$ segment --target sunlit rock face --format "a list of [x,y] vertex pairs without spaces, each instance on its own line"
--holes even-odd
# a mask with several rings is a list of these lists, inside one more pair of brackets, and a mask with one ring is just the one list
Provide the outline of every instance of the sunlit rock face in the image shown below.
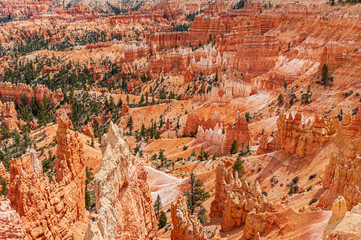
[[102,137],[101,147],[103,155],[99,170],[95,176],[96,205],[98,215],[94,221],[90,221],[87,231],[85,235],[85,239],[154,239],[156,235],[156,231],[155,216],[152,204],[152,200],[149,186],[147,182],[147,174],[143,164],[136,158],[131,159],[130,151],[128,145],[122,138],[122,129],[111,123],[108,133]]

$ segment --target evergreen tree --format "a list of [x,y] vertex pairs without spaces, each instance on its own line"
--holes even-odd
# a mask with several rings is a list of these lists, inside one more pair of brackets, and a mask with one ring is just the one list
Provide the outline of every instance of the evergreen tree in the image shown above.
[[204,184],[201,180],[197,179],[196,180],[196,175],[195,173],[191,172],[189,178],[188,185],[189,183],[189,191],[184,193],[187,198],[187,206],[190,211],[191,214],[193,215],[195,211],[205,200],[207,198],[210,196],[208,192],[205,191]]
[[237,158],[237,159],[233,165],[232,168],[234,172],[238,172],[238,175],[241,176],[244,174],[244,167],[241,159],[239,155]]
[[6,180],[1,176],[0,177],[0,184],[1,186],[0,195],[6,196],[4,197],[6,198],[8,194],[8,185]]
[[94,135],[95,137],[99,135],[98,133],[99,129],[99,124],[98,120],[94,118],[93,121],[94,131]]
[[164,167],[167,161],[167,159],[164,154],[164,149],[160,149],[159,152],[159,158],[161,162],[161,167]]
[[86,167],[86,190],[88,189],[88,185],[94,178],[94,174],[92,172],[93,168],[90,168]]
[[159,221],[158,226],[160,228],[162,228],[166,226],[167,222],[167,220],[166,213],[162,210],[160,213]]
[[322,69],[322,81],[326,83],[328,81],[329,77],[328,67],[325,63]]
[[248,124],[251,118],[250,114],[248,113],[250,112],[246,112],[245,115],[245,117]]
[[199,211],[198,214],[198,218],[200,222],[201,223],[203,224],[207,222],[207,220],[206,209],[202,206],[201,206]]
[[233,154],[237,153],[238,151],[238,144],[237,140],[234,140],[231,147],[230,153]]
[[88,211],[90,209],[91,205],[91,199],[90,192],[87,190],[85,190],[85,207]]
[[127,123],[127,128],[129,128],[130,132],[131,133],[133,129],[133,120],[131,116],[130,116]]
[[156,200],[153,205],[154,211],[156,216],[157,216],[161,213],[160,212],[162,205],[161,199],[160,195],[158,195]]

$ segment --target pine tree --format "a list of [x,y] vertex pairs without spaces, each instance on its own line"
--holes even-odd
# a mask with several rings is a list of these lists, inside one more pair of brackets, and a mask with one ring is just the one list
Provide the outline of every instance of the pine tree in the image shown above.
[[205,200],[207,198],[210,196],[208,192],[205,191],[204,184],[201,180],[197,179],[196,178],[196,174],[192,172],[190,174],[188,185],[189,183],[189,192],[184,193],[187,198],[187,206],[190,211],[190,215],[191,213],[193,215],[195,211]]
[[129,128],[130,132],[131,133],[133,129],[133,120],[131,116],[130,116],[127,123],[127,128]]
[[230,153],[233,154],[237,153],[238,151],[238,144],[237,140],[234,140],[231,147]]
[[203,224],[207,222],[207,220],[206,209],[202,206],[201,206],[199,211],[198,214],[198,218],[200,222],[201,223]]
[[161,228],[165,227],[167,223],[167,218],[166,213],[162,210],[160,213],[159,224],[158,222],[158,227]]
[[325,63],[322,69],[322,81],[326,83],[328,81],[329,77],[328,67]]
[[161,199],[160,195],[158,195],[156,200],[153,205],[154,211],[156,216],[157,216],[161,213],[160,212],[162,205]]
[[8,193],[8,185],[6,179],[4,179],[1,175],[0,177],[0,182],[1,188],[0,195],[2,195],[6,197],[7,197]]
[[232,168],[234,172],[238,172],[238,175],[241,176],[244,174],[244,167],[241,159],[238,155],[237,159],[233,165]]
[[88,185],[94,178],[94,174],[92,172],[93,168],[90,168],[86,167],[86,186],[85,184],[86,190],[88,189]]
[[86,190],[85,193],[85,206],[87,210],[89,210],[91,206],[91,198],[90,194],[88,190]]

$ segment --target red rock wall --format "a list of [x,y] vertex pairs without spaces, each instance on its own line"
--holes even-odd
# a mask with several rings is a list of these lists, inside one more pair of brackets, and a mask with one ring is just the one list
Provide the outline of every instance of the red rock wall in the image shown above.
[[60,88],[57,91],[53,92],[48,89],[45,86],[41,85],[37,85],[34,90],[31,87],[21,83],[16,85],[12,84],[8,82],[2,82],[4,83],[0,83],[0,97],[2,101],[16,101],[16,103],[21,104],[21,95],[25,95],[28,102],[29,102],[33,99],[35,99],[38,104],[42,102],[44,97],[45,96],[52,99],[56,105],[63,99],[63,94]]
[[361,146],[359,143],[361,136],[361,111],[359,110],[357,114],[348,125],[346,120],[340,123],[343,125],[338,132],[339,132],[335,140],[339,148],[339,153],[331,157],[329,164],[326,167],[323,182],[323,187],[330,189],[331,194],[336,195],[336,196],[342,194],[346,200],[348,210],[350,210],[361,201],[361,156]]

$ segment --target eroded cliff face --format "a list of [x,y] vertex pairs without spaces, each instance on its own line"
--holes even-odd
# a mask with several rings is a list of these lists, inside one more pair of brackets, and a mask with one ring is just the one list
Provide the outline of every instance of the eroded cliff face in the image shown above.
[[172,203],[171,209],[171,213],[173,228],[171,234],[171,240],[206,240],[207,238],[206,233],[203,227],[200,223],[196,216],[194,215],[189,216],[185,197],[179,197],[176,202]]
[[63,94],[60,88],[54,92],[42,85],[37,85],[34,89],[27,85],[20,83],[16,85],[8,82],[4,82],[0,84],[0,96],[3,101],[6,100],[16,101],[19,104],[21,104],[21,96],[25,96],[27,102],[31,102],[34,98],[39,105],[43,101],[44,97],[50,98],[56,106],[63,98]]
[[28,150],[26,154],[20,158],[11,160],[10,171],[10,180],[8,197],[11,203],[11,207],[20,215],[21,222],[21,226],[25,239],[51,239],[55,238],[70,239],[74,237],[73,225],[77,222],[85,222],[85,215],[86,213],[84,200],[85,178],[85,160],[83,156],[83,149],[77,133],[73,133],[68,130],[69,119],[66,114],[58,115],[57,150],[56,169],[58,176],[56,180],[53,176],[50,182],[47,177],[43,175],[41,161],[37,158],[35,150]]
[[280,114],[277,122],[278,132],[276,133],[278,138],[278,144],[280,144],[281,149],[284,153],[289,154],[295,154],[301,157],[309,156],[314,150],[321,147],[330,140],[331,136],[336,133],[339,127],[338,120],[333,119],[327,120],[322,117],[320,118],[316,116],[315,121],[308,120],[304,122],[302,113],[297,113],[294,117],[291,113],[287,116],[284,114]]
[[108,133],[102,137],[101,147],[103,155],[99,170],[95,176],[96,206],[98,215],[94,221],[90,221],[87,231],[85,235],[85,239],[154,239],[156,235],[156,229],[155,218],[149,186],[147,182],[147,174],[143,165],[137,158],[131,159],[130,151],[128,145],[122,138],[122,129],[111,123]]
[[[237,174],[234,176],[232,172],[228,172],[225,168],[224,164],[220,163],[217,167],[216,174],[215,198],[211,205],[211,210],[210,217],[221,217],[223,218],[221,226],[223,231],[227,232],[248,222],[249,227],[247,234],[245,230],[245,235],[248,239],[256,236],[258,232],[261,233],[266,230],[262,226],[253,219],[248,219],[252,212],[258,215],[262,213],[271,212],[273,208],[272,204],[267,201],[265,196],[263,196],[260,186],[258,182],[252,183],[248,183],[239,179]],[[252,228],[255,228],[259,230],[249,230]],[[265,221],[262,225],[267,225]]]
[[4,104],[0,102],[0,118],[1,116],[4,120],[4,123],[7,124],[8,127],[10,131],[17,130],[19,130],[18,126],[19,124],[19,122],[17,118],[17,113],[15,109],[15,105],[14,102],[5,102]]
[[204,143],[209,152],[215,152],[219,156],[225,155],[229,154],[233,141],[236,140],[238,144],[240,151],[246,151],[252,142],[252,136],[251,132],[248,127],[248,124],[244,116],[242,116],[238,111],[236,114],[234,126],[233,124],[229,124],[223,129],[223,122],[218,112],[214,112],[206,121],[204,115],[200,119],[197,111],[189,115],[187,120],[185,132],[191,133],[190,129],[195,126],[197,126],[197,130],[196,141],[199,143]]
[[11,239],[23,239],[23,235],[21,227],[20,218],[19,214],[14,210],[11,208],[9,199],[4,201],[0,201],[0,239],[4,240]]
[[[360,173],[361,165],[361,156],[360,158],[361,150],[360,142],[361,136],[361,112],[360,109],[353,119],[350,115],[346,115],[341,123],[342,126],[339,131],[336,141],[339,148],[338,154],[332,156],[329,163],[326,167],[323,182],[323,187],[330,189],[330,194],[336,195],[342,194],[345,198],[347,205],[347,209],[350,210],[361,201],[361,177]],[[323,197],[321,205],[326,205],[327,196]]]
[[271,211],[271,204],[267,202],[266,198],[262,194],[260,186],[258,182],[253,183],[249,184],[245,182],[240,181],[239,179],[235,178],[228,191],[227,192],[227,199],[225,203],[225,207],[223,213],[223,220],[221,225],[223,231],[228,231],[236,227],[238,227],[246,223],[247,216],[249,212],[253,211],[260,212],[266,212]]

